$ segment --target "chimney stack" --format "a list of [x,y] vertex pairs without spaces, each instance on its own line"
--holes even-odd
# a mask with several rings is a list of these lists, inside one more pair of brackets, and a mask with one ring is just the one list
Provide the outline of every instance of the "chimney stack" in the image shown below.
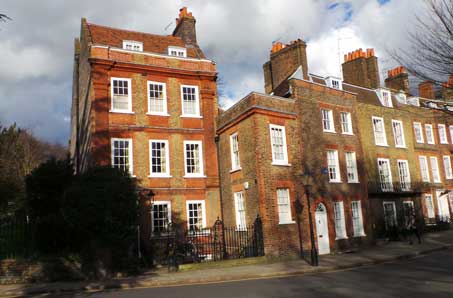
[[419,97],[421,97],[429,99],[435,99],[434,83],[430,81],[423,81],[425,82],[421,82],[418,86],[419,92]]
[[446,101],[453,101],[453,74],[451,74],[449,78],[449,81],[443,84],[442,85],[442,99]]
[[263,66],[265,81],[265,92],[269,94],[301,66],[304,79],[308,79],[308,67],[306,51],[306,43],[300,39],[292,41],[288,44],[284,44],[280,42],[273,43],[270,53],[270,59]]
[[342,64],[343,76],[344,82],[347,83],[367,88],[375,89],[380,87],[380,82],[378,64],[377,57],[375,56],[374,49],[370,48],[365,51],[364,52],[361,48],[357,50],[344,55],[344,63]]
[[184,40],[186,44],[197,45],[196,32],[195,25],[196,21],[191,12],[187,12],[187,7],[182,7],[179,11],[179,16],[176,20],[176,27],[171,35],[179,37]]
[[385,86],[388,88],[393,89],[399,91],[401,90],[405,92],[403,93],[409,94],[410,90],[409,85],[409,78],[408,74],[406,70],[403,66],[399,66],[397,67],[392,69],[388,71],[388,75],[386,79],[385,80]]

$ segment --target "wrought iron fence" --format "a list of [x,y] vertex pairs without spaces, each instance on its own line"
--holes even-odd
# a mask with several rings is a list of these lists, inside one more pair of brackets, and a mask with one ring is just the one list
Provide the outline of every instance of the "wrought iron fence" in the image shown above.
[[34,234],[32,230],[32,225],[27,221],[25,217],[9,217],[0,219],[0,260],[10,258],[24,257],[28,256],[32,252],[33,244]]
[[[218,261],[228,259],[233,259],[263,256],[264,252],[262,225],[261,219],[257,217],[253,224],[239,228],[235,227],[226,227],[219,218],[212,227],[196,230],[189,230],[185,227],[170,226],[166,239],[167,243],[167,260],[168,264],[175,264],[190,263],[206,261]],[[160,237],[160,242],[164,239]]]
[[414,182],[390,182],[370,181],[368,184],[368,192],[371,194],[398,194],[405,195],[403,194],[411,195],[415,193],[420,193],[426,187],[426,183]]

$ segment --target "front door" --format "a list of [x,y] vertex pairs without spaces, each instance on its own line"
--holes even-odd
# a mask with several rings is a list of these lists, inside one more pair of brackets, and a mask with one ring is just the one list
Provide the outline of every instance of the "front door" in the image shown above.
[[316,207],[315,215],[318,246],[318,251],[320,255],[330,253],[329,235],[328,230],[328,226],[327,215],[325,206],[321,203]]

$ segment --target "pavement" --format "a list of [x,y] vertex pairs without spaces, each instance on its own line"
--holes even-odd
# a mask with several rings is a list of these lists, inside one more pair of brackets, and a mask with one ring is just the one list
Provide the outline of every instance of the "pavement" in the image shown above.
[[92,292],[115,289],[149,288],[156,287],[214,283],[229,281],[250,280],[263,278],[278,277],[302,275],[308,273],[326,272],[371,265],[385,263],[414,258],[418,256],[443,250],[453,247],[453,230],[425,234],[422,243],[410,245],[406,242],[388,242],[351,253],[321,256],[319,266],[314,268],[302,260],[295,260],[282,262],[251,264],[231,267],[201,268],[193,270],[179,272],[155,271],[139,276],[126,278],[121,278],[100,282],[59,282],[43,284],[22,284],[0,285],[0,297],[19,297],[44,294],[59,294],[81,292]]

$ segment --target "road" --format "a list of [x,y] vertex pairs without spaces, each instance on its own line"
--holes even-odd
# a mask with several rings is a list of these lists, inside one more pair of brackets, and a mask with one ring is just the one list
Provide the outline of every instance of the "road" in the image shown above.
[[136,289],[87,294],[51,296],[53,297],[102,298],[117,298],[121,297],[134,298],[156,297],[163,298],[169,297],[174,298],[195,298],[213,297],[217,298],[262,297],[301,297],[305,298],[312,297],[383,297],[422,297],[426,298],[443,297],[453,297],[453,249],[427,255],[414,259],[372,266],[362,267],[349,270],[276,278],[198,285],[142,289]]

